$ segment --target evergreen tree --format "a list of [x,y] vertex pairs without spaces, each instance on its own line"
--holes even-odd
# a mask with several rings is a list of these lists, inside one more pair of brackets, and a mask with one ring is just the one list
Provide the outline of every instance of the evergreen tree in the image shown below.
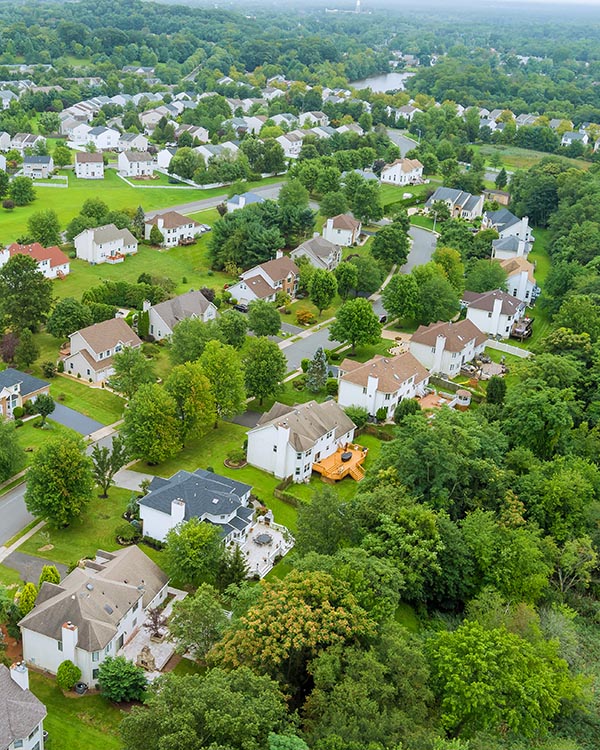
[[225,591],[231,585],[240,585],[246,578],[248,574],[248,569],[245,557],[239,545],[235,544],[232,549],[226,550],[220,558],[217,570],[216,584],[220,591]]
[[149,237],[150,244],[154,246],[158,246],[162,245],[164,241],[164,237],[162,233],[156,225],[152,225]]
[[18,604],[20,613],[23,617],[29,613],[34,607],[38,591],[36,587],[33,583],[26,583],[19,593]]
[[139,239],[143,239],[145,232],[145,213],[141,205],[136,209],[134,217],[132,221],[132,230],[135,236]]
[[505,168],[503,167],[498,174],[495,180],[495,184],[498,189],[501,190],[506,186],[508,182],[508,178],[507,173]]
[[56,584],[60,583],[60,575],[58,569],[53,565],[44,565],[41,572],[38,583],[38,589],[41,588],[42,584],[46,581],[50,583]]
[[327,358],[321,346],[316,351],[314,356],[308,367],[306,386],[309,391],[316,394],[324,388],[328,377],[328,365]]

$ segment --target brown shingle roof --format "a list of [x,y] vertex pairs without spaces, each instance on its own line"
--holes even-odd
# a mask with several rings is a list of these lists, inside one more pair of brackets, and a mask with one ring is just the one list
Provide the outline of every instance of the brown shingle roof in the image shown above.
[[332,227],[336,229],[342,229],[346,230],[353,231],[357,230],[362,224],[349,214],[341,214],[333,217]]
[[407,352],[394,357],[388,358],[379,355],[355,368],[351,360],[345,359],[341,364],[339,369],[345,373],[341,376],[342,380],[366,387],[370,376],[378,379],[377,391],[384,393],[396,393],[406,381],[413,377],[415,383],[419,383],[429,377],[429,372],[418,361],[413,355]]
[[268,275],[275,282],[284,280],[291,274],[299,275],[299,269],[295,263],[287,256],[282,256],[282,257],[271,260],[259,265]]
[[256,276],[244,279],[244,283],[249,287],[258,298],[263,299],[276,293],[276,291],[261,275],[256,275]]
[[500,261],[500,264],[507,273],[508,277],[518,272],[526,271],[528,275],[528,280],[533,284],[535,284],[534,271],[534,265],[521,256]]
[[162,214],[158,214],[145,222],[148,224],[158,225],[158,218],[162,218],[164,223],[163,226],[168,229],[172,229],[192,224],[194,226],[200,226],[200,223],[175,211],[168,211]]
[[471,341],[475,339],[475,345],[479,345],[487,340],[488,336],[484,333],[470,320],[465,319],[456,323],[444,322],[433,323],[427,326],[421,325],[411,337],[411,342],[422,344],[433,347],[436,345],[437,337],[441,335],[446,338],[445,349],[451,352],[461,352],[466,345]]
[[116,344],[121,343],[124,345],[136,347],[141,345],[141,341],[137,335],[122,318],[115,318],[95,324],[86,328],[77,331],[93,351],[99,353],[113,348]]
[[495,290],[482,293],[476,293],[467,291],[463,293],[463,301],[467,303],[468,307],[485,311],[492,312],[494,308],[494,302],[499,299],[502,303],[501,310],[501,314],[510,315],[514,315],[523,304],[519,299],[501,290]]
[[318,439],[332,430],[336,439],[344,435],[356,426],[335,401],[327,401],[319,404],[315,401],[311,401],[304,404],[293,406],[286,406],[277,402],[273,406],[259,421],[258,425],[252,432],[268,425],[272,424],[278,427],[289,428],[289,442],[295,450],[303,452],[312,447]]
[[423,164],[419,160],[415,159],[400,158],[388,165],[384,166],[383,171],[400,164],[402,172],[409,173],[413,171],[413,170],[423,168]]
[[101,153],[76,152],[75,159],[76,163],[84,164],[85,163],[103,163],[103,157]]

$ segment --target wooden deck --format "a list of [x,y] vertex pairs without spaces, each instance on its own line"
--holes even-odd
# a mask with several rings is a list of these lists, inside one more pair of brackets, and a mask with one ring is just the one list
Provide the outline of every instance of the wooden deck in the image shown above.
[[[314,463],[312,469],[321,475],[323,480],[329,482],[337,482],[349,475],[357,481],[363,480],[365,473],[362,465],[368,453],[368,449],[356,444],[351,443],[344,446],[339,446],[336,452],[321,461]],[[351,459],[343,462],[341,456],[345,453],[352,453]]]

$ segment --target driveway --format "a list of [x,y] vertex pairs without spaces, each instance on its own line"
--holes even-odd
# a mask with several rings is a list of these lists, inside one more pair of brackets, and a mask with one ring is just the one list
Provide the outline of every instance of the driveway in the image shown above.
[[143,473],[124,468],[117,472],[114,477],[114,483],[116,487],[131,490],[132,492],[136,492],[140,491],[141,482],[147,479],[151,481],[154,477],[153,475]]
[[258,412],[250,410],[247,410],[241,414],[237,415],[231,419],[231,422],[251,429],[252,428],[256,427],[260,418],[262,417],[262,412]]
[[0,546],[4,545],[7,541],[17,534],[22,529],[35,519],[27,510],[24,502],[24,498],[26,486],[24,481],[0,497]]
[[52,420],[75,431],[84,436],[86,436],[104,427],[105,425],[55,401],[55,409],[50,416]]
[[[20,552],[14,551],[4,560],[3,564],[19,572],[22,578],[26,582],[32,582],[37,584],[44,565],[50,564],[48,560]],[[62,578],[68,573],[68,566],[60,563],[52,562],[51,564],[55,565]]]
[[388,128],[387,133],[391,141],[399,147],[401,152],[401,156],[404,157],[406,153],[415,148],[418,144],[417,142],[398,130]]
[[430,261],[433,253],[435,251],[437,239],[436,235],[432,232],[417,226],[411,225],[409,232],[412,239],[412,246],[405,265],[399,270],[403,273],[408,273],[416,266],[425,264]]
[[320,347],[324,349],[334,349],[343,343],[329,340],[329,325],[320,330],[313,333],[305,338],[281,348],[288,362],[288,371],[292,371],[300,368],[301,360],[305,358],[312,359],[316,350]]

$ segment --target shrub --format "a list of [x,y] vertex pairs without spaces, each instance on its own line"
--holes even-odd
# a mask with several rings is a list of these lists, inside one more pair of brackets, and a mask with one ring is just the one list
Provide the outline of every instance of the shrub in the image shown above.
[[305,389],[306,383],[306,375],[301,375],[291,381],[294,389],[300,391]]
[[188,282],[187,276],[186,278],[185,275],[182,279],[182,284],[187,284]]
[[310,325],[316,323],[316,318],[314,314],[309,310],[303,308],[296,311],[296,319],[299,325]]
[[357,406],[350,406],[345,409],[346,415],[354,422],[359,429],[363,427],[367,424],[369,416],[367,409],[363,407]]
[[57,372],[59,373],[63,373],[64,371],[64,361],[62,360],[61,359],[58,363],[57,368]]
[[207,466],[205,470],[211,473],[215,473],[214,467],[210,466]]
[[386,420],[387,416],[387,409],[384,407],[380,407],[376,412],[376,418],[378,422],[382,422]]
[[57,671],[56,680],[58,687],[64,690],[69,690],[81,679],[81,669],[78,667],[69,660],[64,660],[59,666]]
[[140,700],[145,692],[147,682],[144,670],[123,657],[109,657],[99,667],[98,681],[102,695],[114,702]]
[[37,413],[36,410],[34,401],[30,400],[24,402],[23,409],[24,409],[24,413],[29,416]]
[[22,427],[23,425],[24,424],[22,419],[15,419],[14,424],[15,428]]
[[397,424],[405,417],[412,414],[418,413],[420,410],[419,402],[415,399],[402,399],[397,405],[394,412],[394,422]]
[[333,396],[337,395],[338,391],[338,381],[334,378],[329,378],[326,383],[326,394]]
[[14,209],[15,205],[14,201],[10,199],[5,199],[2,204],[3,208],[6,210],[12,211]]
[[13,409],[13,416],[16,420],[20,418],[24,415],[25,411],[23,407],[18,406]]
[[301,361],[301,368],[304,373],[306,373],[307,372],[310,365],[311,360],[308,358],[303,358]]
[[116,538],[119,543],[128,544],[133,544],[140,540],[141,536],[140,530],[134,525],[128,522],[119,525],[116,530]]
[[56,373],[56,366],[54,362],[50,361],[47,361],[41,364],[43,376],[49,379],[55,377]]

